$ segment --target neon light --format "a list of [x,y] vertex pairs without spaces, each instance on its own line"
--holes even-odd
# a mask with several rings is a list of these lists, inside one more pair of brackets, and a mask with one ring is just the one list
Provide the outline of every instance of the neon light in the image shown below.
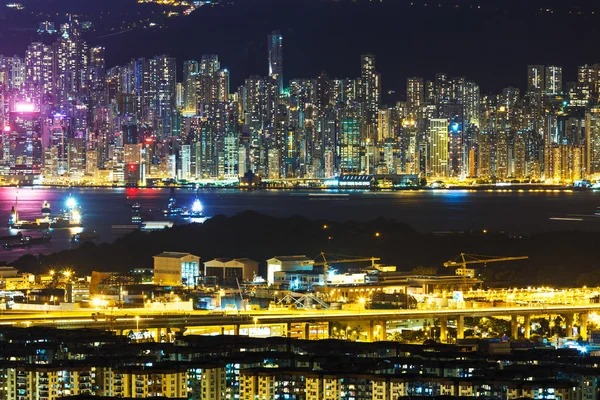
[[35,105],[32,103],[17,103],[15,107],[15,110],[18,112],[35,112]]

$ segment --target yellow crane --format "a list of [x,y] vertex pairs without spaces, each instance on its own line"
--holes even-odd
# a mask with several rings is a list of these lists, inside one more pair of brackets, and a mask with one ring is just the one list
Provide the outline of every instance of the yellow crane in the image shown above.
[[462,290],[465,291],[467,286],[466,282],[467,278],[467,265],[476,264],[484,264],[484,266],[488,263],[494,262],[509,261],[524,260],[530,258],[527,256],[516,256],[512,257],[496,256],[489,256],[473,254],[461,253],[458,257],[453,260],[448,261],[444,263],[444,267],[454,267],[461,268],[462,272],[463,284]]
[[[324,261],[311,263],[311,265],[316,266],[323,266],[324,272],[324,288],[327,289],[328,285],[327,279],[328,277],[328,272],[330,265],[335,264],[342,263],[365,262],[371,262],[372,267],[375,268],[375,262],[382,260],[377,257],[362,257],[350,258],[353,256],[339,256],[344,258],[336,259],[329,262],[326,257],[326,253],[322,252],[321,251],[320,256]],[[340,255],[327,254],[327,256],[335,257]]]

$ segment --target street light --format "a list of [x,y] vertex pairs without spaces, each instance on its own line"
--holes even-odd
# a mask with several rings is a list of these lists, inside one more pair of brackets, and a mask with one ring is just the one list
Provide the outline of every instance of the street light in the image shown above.
[[135,316],[136,324],[136,331],[139,332],[139,321],[140,317],[137,315]]

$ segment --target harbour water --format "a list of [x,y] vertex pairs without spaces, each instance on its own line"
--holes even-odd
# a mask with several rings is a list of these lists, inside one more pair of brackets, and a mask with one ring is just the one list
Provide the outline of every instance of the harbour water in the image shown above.
[[[499,230],[517,234],[567,229],[600,230],[600,216],[595,215],[600,203],[600,192],[542,191],[523,191],[507,189],[494,191],[438,190],[384,192],[342,191],[323,192],[272,190],[246,191],[223,189],[207,189],[197,192],[207,217],[219,214],[232,215],[247,210],[283,217],[299,215],[314,219],[347,220],[366,220],[383,217],[405,222],[421,232],[476,230]],[[98,233],[97,243],[114,241],[124,231],[112,229],[113,225],[131,225],[132,203],[140,203],[142,213],[150,213],[152,220],[167,220],[160,211],[166,207],[171,193],[170,189],[76,188],[0,188],[0,223],[6,228],[11,208],[18,196],[19,217],[24,220],[34,220],[41,217],[41,207],[45,200],[49,202],[53,213],[61,212],[69,195],[73,196],[81,207],[83,228],[52,230],[52,241],[24,248],[0,249],[0,261],[11,261],[25,254],[45,254],[75,247],[81,244],[71,242],[71,235],[81,231]],[[178,206],[191,206],[196,196],[196,190],[176,189],[175,193]],[[188,224],[189,220],[172,217],[174,224]],[[16,233],[0,227],[0,236]],[[43,232],[23,233],[40,236]]]

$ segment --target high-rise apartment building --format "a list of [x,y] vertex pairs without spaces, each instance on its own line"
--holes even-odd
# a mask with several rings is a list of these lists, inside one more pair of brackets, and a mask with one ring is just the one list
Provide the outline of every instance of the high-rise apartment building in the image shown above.
[[415,116],[419,109],[423,106],[425,101],[424,94],[424,83],[422,78],[407,78],[407,88],[406,99],[408,112],[413,116]]
[[431,119],[429,122],[430,148],[429,155],[430,173],[431,177],[442,178],[448,176],[449,158],[449,123],[447,119]]
[[269,76],[276,80],[276,86],[279,94],[283,93],[283,37],[279,31],[274,31],[268,37],[267,47],[268,51],[268,58]]
[[556,66],[547,66],[545,70],[545,88],[546,94],[551,95],[555,95],[563,93],[563,88],[562,67]]
[[374,54],[363,54],[361,57],[361,96],[363,107],[363,124],[365,128],[363,136],[372,140],[376,140],[377,126],[377,112],[381,103],[381,81],[380,76],[376,70],[376,59]]
[[528,92],[543,92],[545,89],[545,67],[542,65],[529,65],[528,68],[528,84],[527,86]]
[[197,103],[197,87],[199,75],[199,66],[197,61],[193,60],[184,61],[183,68],[183,82],[184,96],[183,105],[184,113],[192,115],[196,115]]
[[45,44],[37,42],[31,44],[26,51],[25,60],[25,68],[26,82],[36,85],[40,95],[51,94],[53,90],[54,77],[53,72],[53,65],[54,55],[51,46],[43,45]]

